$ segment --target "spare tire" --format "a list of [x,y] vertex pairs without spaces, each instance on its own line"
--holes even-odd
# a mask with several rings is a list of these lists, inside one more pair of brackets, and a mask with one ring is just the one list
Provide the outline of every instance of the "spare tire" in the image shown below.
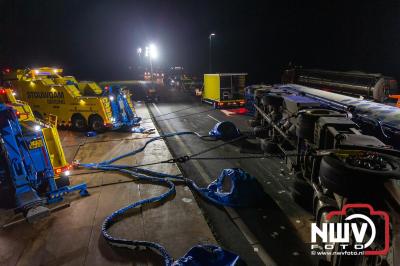
[[320,166],[319,175],[321,183],[327,188],[333,192],[348,197],[367,194],[369,192],[373,192],[388,179],[393,178],[400,179],[400,159],[384,154],[369,153],[374,156],[379,156],[378,160],[382,159],[385,165],[385,169],[369,169],[356,165],[348,159],[341,159],[334,155],[326,156],[322,158]]
[[312,142],[314,141],[314,130],[316,121],[321,117],[325,117],[329,116],[338,117],[344,116],[344,114],[339,113],[339,112],[328,109],[309,109],[300,113],[297,119],[296,134],[299,138],[306,139]]

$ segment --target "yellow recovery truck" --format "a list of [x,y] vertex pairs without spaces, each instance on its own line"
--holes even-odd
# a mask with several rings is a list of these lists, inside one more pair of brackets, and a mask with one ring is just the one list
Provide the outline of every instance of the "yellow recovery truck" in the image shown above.
[[[53,115],[50,115],[48,121],[42,121],[36,118],[35,117],[30,107],[26,102],[20,101],[15,98],[15,92],[9,88],[0,88],[0,103],[12,106],[16,111],[20,123],[23,128],[29,128],[35,131],[42,131],[44,138],[45,144],[47,148],[54,171],[56,183],[61,180],[60,177],[68,176],[71,166],[66,160],[57,129],[57,117]],[[34,145],[44,145],[41,143],[35,143],[31,142],[29,148],[35,148]],[[67,183],[62,185],[68,185]]]
[[244,97],[245,79],[246,73],[220,73],[218,74],[204,74],[204,89],[202,95],[202,101],[212,104],[216,108],[239,107],[244,106],[245,102]]
[[102,131],[108,128],[112,129],[129,128],[139,123],[140,119],[135,113],[129,92],[125,92],[119,86],[110,86],[105,88],[104,91],[94,82],[78,82],[73,76],[61,76],[63,69],[43,67],[44,68],[11,71],[3,74],[3,81],[11,86],[18,95],[20,99],[29,103],[36,117],[40,119],[48,118],[51,114],[58,116],[58,126],[66,126],[78,130],[84,130],[88,129],[98,131]]

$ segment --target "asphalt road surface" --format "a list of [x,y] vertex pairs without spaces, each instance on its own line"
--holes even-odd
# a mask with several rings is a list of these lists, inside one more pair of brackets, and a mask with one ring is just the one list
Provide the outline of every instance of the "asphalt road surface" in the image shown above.
[[[214,235],[221,245],[239,254],[248,265],[317,265],[317,258],[310,255],[309,245],[310,239],[310,225],[313,218],[311,213],[307,212],[295,203],[290,196],[290,188],[294,178],[280,158],[252,158],[254,159],[216,160],[191,160],[179,165],[185,176],[193,179],[199,184],[205,186],[218,177],[222,169],[236,167],[241,168],[259,180],[265,192],[265,198],[258,205],[251,208],[219,208],[200,199],[198,200],[213,231]],[[210,105],[203,103],[191,93],[164,88],[159,91],[159,102],[147,102],[151,114],[161,132],[194,131],[204,135],[219,121],[232,121],[243,132],[250,131],[248,124],[249,116],[229,111],[216,110]],[[205,141],[192,136],[182,136],[167,139],[167,144],[174,157],[193,154],[221,143],[221,141]],[[252,156],[260,154],[257,139],[253,138],[226,145],[201,155],[203,157]],[[144,117],[145,122],[150,117]]]

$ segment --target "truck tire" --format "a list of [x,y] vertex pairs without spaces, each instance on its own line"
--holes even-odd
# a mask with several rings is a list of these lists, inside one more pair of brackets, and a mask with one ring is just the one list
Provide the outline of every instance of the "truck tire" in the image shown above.
[[56,179],[55,178],[55,182],[57,186],[57,188],[61,188],[67,186],[71,185],[70,184],[70,180],[69,177],[65,176],[61,176],[63,177],[60,177]]
[[83,131],[87,129],[87,123],[85,118],[80,114],[74,114],[71,119],[71,125],[72,129],[79,131]]
[[382,154],[377,154],[385,161],[387,169],[383,169],[373,170],[355,166],[344,161],[333,155],[323,157],[321,161],[319,174],[322,185],[334,192],[343,196],[348,197],[361,195],[365,195],[369,192],[373,192],[377,190],[381,184],[390,178],[400,179],[400,163],[398,159],[388,155]]
[[99,132],[103,132],[105,128],[104,127],[104,120],[98,115],[93,115],[89,117],[89,128],[94,131]]
[[300,114],[297,118],[296,134],[299,138],[311,140],[309,141],[313,142],[314,138],[314,130],[316,121],[321,117],[326,116],[344,116],[338,112],[332,110],[326,109],[308,109],[310,110],[306,110]]

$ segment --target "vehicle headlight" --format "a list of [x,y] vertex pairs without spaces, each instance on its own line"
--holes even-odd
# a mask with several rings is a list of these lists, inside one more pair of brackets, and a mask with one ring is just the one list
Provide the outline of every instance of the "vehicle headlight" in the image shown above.
[[114,96],[109,96],[109,100],[112,101],[114,100]]
[[42,129],[41,128],[39,125],[35,125],[34,128],[35,131],[38,132]]
[[111,122],[115,122],[115,118],[113,117],[109,120],[111,120]]

